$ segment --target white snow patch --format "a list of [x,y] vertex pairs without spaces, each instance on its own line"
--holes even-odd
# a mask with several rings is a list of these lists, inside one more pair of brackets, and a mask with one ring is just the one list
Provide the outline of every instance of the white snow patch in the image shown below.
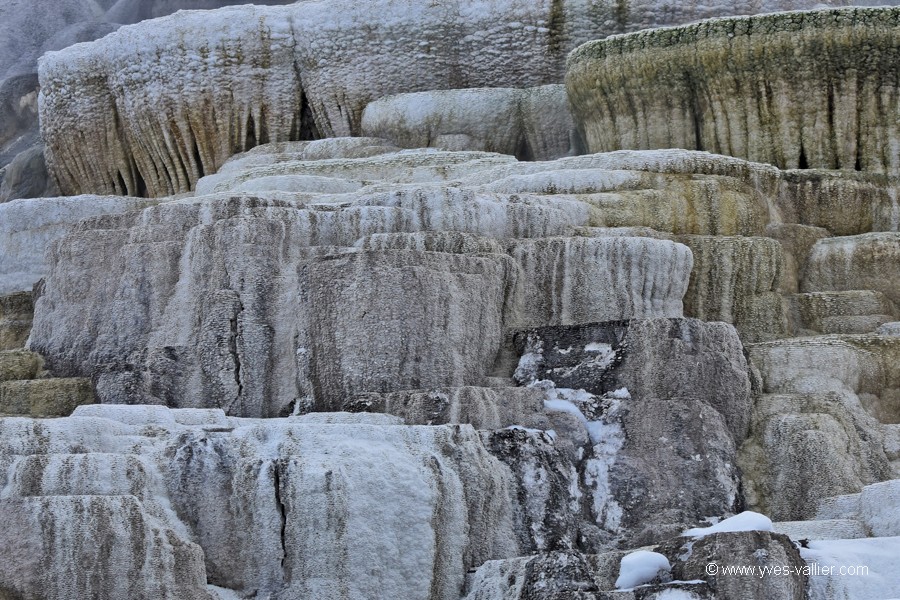
[[606,394],[606,398],[607,397],[620,400],[626,400],[631,399],[630,393],[626,386],[615,390]]
[[640,550],[627,555],[621,559],[619,576],[614,584],[617,589],[629,589],[652,582],[662,571],[667,573],[671,572],[671,566],[668,560],[664,555],[654,552]]
[[660,592],[654,596],[654,600],[698,600],[700,597],[694,593],[679,589],[676,589],[667,589]]
[[590,343],[585,346],[584,349],[585,352],[589,352],[608,353],[612,351],[611,345],[603,343],[596,343]]
[[683,536],[700,537],[716,533],[750,531],[773,531],[773,525],[771,520],[764,515],[751,511],[745,511],[709,527],[701,528],[692,528],[682,533]]
[[858,538],[857,539],[810,541],[808,549],[801,549],[801,555],[810,566],[808,591],[810,600],[821,600],[867,598],[900,598],[900,570],[896,559],[900,554],[900,537]]

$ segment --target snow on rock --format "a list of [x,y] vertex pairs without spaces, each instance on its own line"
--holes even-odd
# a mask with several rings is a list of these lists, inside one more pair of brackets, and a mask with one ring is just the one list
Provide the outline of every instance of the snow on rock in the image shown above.
[[810,568],[809,587],[809,600],[854,600],[859,598],[888,599],[900,597],[900,576],[897,569],[896,558],[900,553],[900,537],[882,537],[861,539],[809,541],[808,548],[800,552]]
[[[900,21],[900,10],[893,8],[851,8],[710,20],[672,29],[652,30],[608,38],[583,45],[569,56],[566,81],[576,120],[583,125],[589,152],[623,149],[682,148],[706,150],[789,168],[845,169],[897,174],[900,160],[891,149],[900,135],[896,122],[883,119],[883,110],[897,111],[897,105],[879,106],[880,89],[897,59],[894,41]],[[764,79],[772,83],[764,89],[745,82]],[[767,60],[758,60],[763,51]],[[852,84],[847,74],[853,72]]]
[[887,537],[900,536],[900,480],[896,479],[866,486],[861,492],[860,503],[860,518],[866,525],[872,536],[877,537]]
[[[746,363],[734,330],[730,326],[675,319],[652,319],[561,327],[548,327],[520,331],[514,338],[523,360],[516,371],[520,382],[547,390],[546,409],[571,414],[589,432],[580,466],[582,480],[587,489],[586,506],[606,534],[636,545],[652,543],[684,529],[679,523],[696,524],[706,515],[732,511],[738,498],[737,475],[734,465],[736,441],[745,437],[749,410],[749,381]],[[699,427],[703,431],[687,439],[678,431]],[[653,368],[656,363],[667,365],[664,373]],[[596,352],[604,345],[610,348],[607,352]],[[698,489],[696,494],[676,491]],[[722,374],[730,372],[727,385]],[[676,451],[659,451],[674,446]]]
[[635,551],[622,558],[620,566],[620,573],[615,583],[616,588],[621,589],[631,588],[650,583],[655,580],[670,576],[671,566],[666,556],[653,551]]
[[751,511],[744,511],[744,512],[728,518],[708,527],[698,528],[694,528],[684,531],[682,535],[692,537],[702,537],[716,533],[750,531],[773,531],[772,521],[764,515]]
[[503,560],[491,560],[481,565],[472,577],[465,600],[524,600],[537,597],[577,597],[590,594],[598,589],[593,580],[596,575],[590,556],[570,551],[559,551]]

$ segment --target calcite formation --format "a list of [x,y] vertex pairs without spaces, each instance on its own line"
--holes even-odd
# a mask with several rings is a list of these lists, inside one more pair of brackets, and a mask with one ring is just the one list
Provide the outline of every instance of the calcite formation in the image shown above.
[[583,127],[588,150],[595,152],[621,149],[686,148],[709,151],[793,169],[804,168],[856,170],[897,175],[900,164],[895,148],[899,133],[895,121],[883,115],[896,113],[896,72],[896,43],[900,9],[852,9],[800,12],[707,21],[697,24],[612,37],[580,46],[569,58],[566,80],[576,119]]
[[[380,0],[362,16],[350,0],[331,0],[272,7],[228,7],[214,13],[181,13],[119,31],[91,44],[44,56],[40,65],[43,131],[50,169],[66,194],[90,193],[162,196],[191,190],[202,175],[215,172],[230,155],[266,142],[359,134],[363,112],[369,102],[391,94],[478,87],[527,87],[561,83],[567,53],[582,42],[629,30],[681,23],[704,17],[812,7],[815,3],[802,1],[746,2],[716,5],[695,2],[660,7],[656,0],[629,2],[544,1],[532,3],[503,0],[436,2]],[[531,96],[523,104],[529,113],[555,99]],[[496,141],[482,140],[486,147],[504,148],[503,133],[495,129]],[[550,134],[542,134],[542,141],[530,150],[541,157]],[[496,111],[490,119],[502,119],[503,112],[495,101],[482,110]],[[523,130],[536,138],[534,119],[526,119]],[[473,137],[471,132],[451,130],[450,134]],[[441,143],[470,143],[455,137]]]
[[570,112],[568,99],[564,86],[557,84],[522,89],[506,88],[483,88],[409,93],[385,97],[369,103],[363,112],[360,125],[363,135],[385,138],[404,148],[435,147],[450,150],[482,150],[514,155],[523,160],[548,160],[581,153],[582,144]]
[[[571,55],[567,86],[561,85],[565,54],[583,40],[704,17],[812,7],[808,2],[465,2],[381,1],[361,9],[346,0],[317,0],[177,13],[44,58],[40,104],[48,165],[68,196],[0,203],[0,598],[30,599],[593,600],[879,599],[900,597],[900,283],[900,215],[893,121],[895,9],[844,9],[714,21],[593,41]],[[28,78],[0,90],[0,144],[26,144],[34,102]],[[93,12],[127,22],[230,2],[102,0]],[[0,174],[4,199],[43,182],[37,145]],[[840,567],[869,569],[846,577]]]

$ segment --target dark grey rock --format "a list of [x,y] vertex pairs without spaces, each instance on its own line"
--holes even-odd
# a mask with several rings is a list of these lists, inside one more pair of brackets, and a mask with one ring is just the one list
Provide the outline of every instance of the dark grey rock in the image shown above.
[[[680,581],[705,580],[715,594],[710,597],[716,600],[741,600],[749,598],[757,598],[771,600],[805,600],[807,577],[800,572],[806,565],[798,549],[787,535],[762,531],[715,533],[698,539],[684,537],[671,539],[660,546],[657,551],[667,556],[672,566],[673,578]],[[725,570],[734,567],[757,568],[752,574],[725,574]],[[779,569],[779,574],[760,576],[758,568]],[[717,565],[718,574],[710,574],[711,563]]]
[[0,203],[22,198],[34,198],[58,196],[59,192],[57,185],[48,171],[42,145],[37,145],[17,155],[6,167],[5,172],[0,188]]
[[743,350],[733,326],[687,319],[656,319],[525,330],[514,336],[520,352],[526,355],[516,373],[521,380],[547,380],[560,389],[585,390],[595,397],[579,406],[588,420],[602,423],[601,439],[594,442],[580,467],[583,479],[593,495],[591,510],[606,531],[620,537],[620,543],[628,546],[655,543],[710,515],[728,514],[743,507],[739,470],[735,466],[737,444],[747,435],[750,407],[750,378]]

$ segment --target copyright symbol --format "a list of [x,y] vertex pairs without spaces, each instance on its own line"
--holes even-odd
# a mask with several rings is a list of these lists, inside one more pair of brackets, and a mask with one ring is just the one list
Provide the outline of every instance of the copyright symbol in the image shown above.
[[719,568],[716,562],[706,564],[705,571],[707,575],[712,576],[717,575]]

